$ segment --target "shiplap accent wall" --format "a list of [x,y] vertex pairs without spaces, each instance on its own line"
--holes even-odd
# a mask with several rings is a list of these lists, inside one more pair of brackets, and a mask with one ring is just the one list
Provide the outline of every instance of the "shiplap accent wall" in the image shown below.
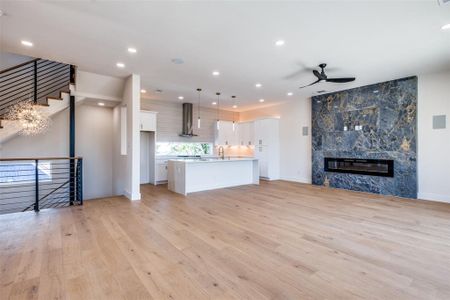
[[[157,117],[157,134],[156,139],[160,142],[214,142],[214,130],[216,125],[217,115],[217,110],[213,108],[200,107],[201,124],[201,128],[197,130],[197,105],[194,103],[193,123],[194,121],[194,133],[199,136],[193,137],[180,137],[179,135],[182,130],[182,100],[178,103],[157,100],[141,99],[141,110],[148,110],[158,112]],[[233,121],[233,116],[237,122],[239,119],[239,113],[225,110],[220,110],[220,120],[226,120]]]

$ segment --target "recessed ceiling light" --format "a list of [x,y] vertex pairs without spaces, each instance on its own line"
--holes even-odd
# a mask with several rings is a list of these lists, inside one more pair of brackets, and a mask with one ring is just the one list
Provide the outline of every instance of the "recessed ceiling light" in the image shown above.
[[23,40],[22,39],[21,44],[28,47],[32,47],[33,45],[33,43],[29,41]]
[[220,74],[220,72],[218,71],[213,71],[212,74],[214,76],[219,76]]
[[450,22],[449,24],[444,25],[440,28],[443,30],[450,30]]
[[212,102],[212,105],[217,105],[217,102]]
[[141,92],[142,93],[146,93],[147,91],[145,89],[141,89],[140,93]]
[[283,46],[285,43],[285,41],[283,40],[277,40],[275,43],[276,46]]
[[105,103],[101,102],[98,102],[98,105],[101,106],[105,106]]
[[129,47],[128,50],[129,53],[136,53],[137,51],[137,49],[135,48]]
[[183,96],[179,96],[178,98],[179,100],[183,100],[185,98]]
[[116,62],[116,66],[119,68],[124,68],[125,66],[125,64],[121,62],[118,62],[117,64]]
[[231,106],[234,108],[235,108],[239,107],[236,105]]
[[265,101],[264,99],[259,99],[259,103],[260,101],[261,103]]
[[287,96],[292,96],[294,94],[291,92],[289,92],[288,91]]
[[257,83],[256,82],[255,87],[259,88],[263,86],[262,85],[261,83]]

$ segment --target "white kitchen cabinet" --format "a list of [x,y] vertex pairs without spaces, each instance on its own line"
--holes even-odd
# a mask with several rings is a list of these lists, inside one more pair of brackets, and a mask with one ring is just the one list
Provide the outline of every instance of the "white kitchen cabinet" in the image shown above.
[[157,117],[157,113],[152,111],[145,111],[141,110],[140,115],[140,130],[143,131],[156,131]]
[[168,172],[168,161],[166,160],[157,160],[156,163],[156,183],[166,182],[168,177],[167,178]]
[[226,121],[220,120],[219,123],[219,129],[215,128],[215,145],[238,145],[238,139],[239,139],[238,135],[239,129],[238,130],[238,125],[236,122],[235,127],[233,131],[233,122],[231,121]]
[[269,118],[267,119],[262,119],[254,121],[254,140],[255,144],[254,153],[255,157],[259,159],[260,175],[263,179],[273,180],[279,179],[280,158],[279,149],[279,119],[273,118]]
[[240,122],[238,126],[238,138],[239,136],[238,144],[242,146],[250,146],[254,145],[254,122]]

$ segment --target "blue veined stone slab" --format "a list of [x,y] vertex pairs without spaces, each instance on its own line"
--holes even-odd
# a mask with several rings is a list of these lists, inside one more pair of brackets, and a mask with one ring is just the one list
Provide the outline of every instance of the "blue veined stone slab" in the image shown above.
[[[333,187],[412,198],[417,198],[417,167],[416,156],[417,140],[417,77],[410,77],[333,93],[316,96],[312,98],[312,183],[322,185],[326,176]],[[324,172],[324,157],[380,159],[394,159],[394,178],[340,173]]]

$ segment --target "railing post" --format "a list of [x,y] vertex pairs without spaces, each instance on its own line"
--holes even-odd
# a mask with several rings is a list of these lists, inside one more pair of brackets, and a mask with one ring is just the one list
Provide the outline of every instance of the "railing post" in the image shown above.
[[37,64],[37,60],[36,60],[33,62],[34,66],[34,95],[33,100],[36,105],[37,103],[38,99],[38,83]]
[[83,205],[83,159],[81,158],[80,157],[78,161],[79,163],[79,172],[78,176],[79,184],[79,201],[80,205]]
[[35,161],[35,200],[34,209],[37,213],[39,210],[39,172],[38,165],[39,161],[37,158]]

